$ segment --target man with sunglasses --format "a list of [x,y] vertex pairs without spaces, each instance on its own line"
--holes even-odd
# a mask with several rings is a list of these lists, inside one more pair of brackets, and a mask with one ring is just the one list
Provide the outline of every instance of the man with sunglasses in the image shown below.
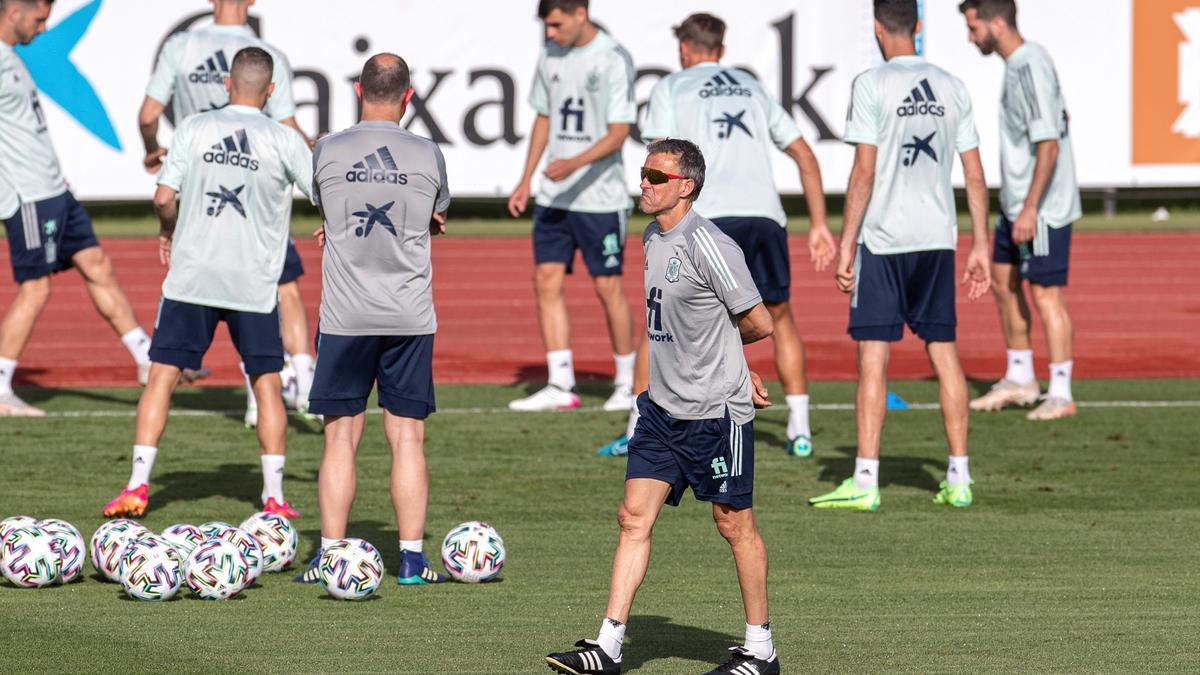
[[[773,342],[777,372],[782,383],[789,413],[787,427],[787,452],[794,457],[809,457],[813,453],[803,344],[794,322],[789,303],[791,278],[786,216],[774,184],[772,161],[775,148],[782,151],[797,165],[812,222],[809,234],[810,259],[820,272],[832,262],[836,250],[827,223],[820,169],[815,156],[790,115],[768,94],[755,77],[745,71],[719,64],[724,52],[725,22],[711,14],[699,13],[689,16],[673,30],[679,41],[679,57],[683,70],[662,78],[652,92],[642,135],[647,142],[662,138],[685,138],[699,145],[707,160],[709,185],[715,186],[696,201],[696,209],[741,246],[756,285],[775,322]],[[629,437],[636,426],[637,409],[632,409],[626,434],[597,451],[602,455],[625,455]]]
[[752,497],[754,465],[753,419],[756,407],[768,405],[765,386],[748,368],[742,346],[772,335],[773,324],[738,245],[692,208],[705,183],[705,160],[698,147],[687,140],[669,139],[650,144],[642,173],[640,209],[655,218],[644,233],[646,305],[646,335],[649,346],[649,390],[637,397],[641,415],[629,448],[624,498],[618,510],[620,533],[613,565],[607,610],[596,640],[579,640],[576,650],[548,655],[545,662],[556,672],[576,675],[620,673],[622,642],[633,599],[648,570],[653,526],[664,503],[677,506],[689,485],[697,499],[710,502],[718,531],[731,545],[745,610],[745,644],[732,648],[730,660],[710,673],[779,673],[779,661],[773,647],[767,607],[767,552],[754,520]]
[[630,309],[622,291],[621,278],[629,203],[620,151],[636,118],[633,62],[626,49],[589,20],[587,0],[540,0],[537,13],[545,25],[546,43],[539,60],[529,100],[537,115],[531,131],[528,154],[521,180],[508,201],[508,210],[515,218],[525,211],[531,190],[531,181],[545,151],[549,155],[536,196],[533,218],[533,238],[537,311],[549,372],[549,385],[530,396],[510,402],[509,409],[520,411],[564,410],[578,408],[567,308],[563,290],[565,275],[571,273],[576,250],[581,253],[606,316],[616,368],[615,391],[604,405],[605,410],[627,410],[631,406],[635,357]]

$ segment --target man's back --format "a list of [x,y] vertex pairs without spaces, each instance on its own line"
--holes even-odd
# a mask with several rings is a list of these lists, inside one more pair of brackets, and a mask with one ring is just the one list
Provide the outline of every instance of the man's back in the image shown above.
[[7,218],[16,212],[20,202],[36,202],[62,194],[67,189],[56,154],[50,139],[35,84],[23,62],[10,45],[0,42],[0,187],[6,188],[0,195],[0,218]]
[[661,138],[681,138],[697,143],[706,158],[707,168],[706,182],[714,188],[703,192],[693,207],[707,218],[765,216],[785,226],[786,218],[774,184],[770,146],[783,149],[802,137],[793,120],[748,72],[707,61],[669,75],[659,82],[652,93],[642,136],[645,141]]
[[276,305],[276,286],[283,264],[293,183],[308,195],[312,185],[311,154],[302,138],[292,130],[266,117],[260,110],[248,106],[232,105],[188,118],[176,130],[175,142],[158,182],[180,192],[180,215],[173,243],[170,269],[163,288],[164,297],[183,302],[253,312],[270,312]]
[[845,142],[877,146],[874,188],[862,226],[860,242],[877,255],[956,248],[957,224],[951,173],[955,155],[979,146],[970,100],[962,81],[915,56],[901,56],[862,73],[854,79]]
[[321,316],[321,333],[340,335],[425,335],[437,331],[431,288],[430,221],[433,214],[446,212],[450,198],[443,155],[435,143],[404,130],[396,123],[368,121],[319,140],[314,157],[314,196],[326,215]]

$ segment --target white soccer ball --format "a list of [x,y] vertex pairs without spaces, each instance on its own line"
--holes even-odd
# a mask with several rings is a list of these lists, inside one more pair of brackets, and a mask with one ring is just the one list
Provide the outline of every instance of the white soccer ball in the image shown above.
[[23,527],[36,526],[38,521],[34,518],[22,515],[16,515],[0,521],[0,546],[10,533],[16,529]]
[[178,592],[182,583],[182,562],[178,550],[162,536],[151,534],[145,534],[130,541],[125,549],[120,561],[119,572],[120,582],[127,596],[136,600],[149,601],[164,601],[172,599]]
[[91,560],[94,568],[110,581],[119,582],[119,570],[120,558],[126,546],[131,539],[149,531],[137,522],[129,519],[115,519],[102,524],[94,533],[90,542]]
[[219,540],[234,544],[242,554],[248,564],[249,572],[245,585],[248,589],[260,578],[264,570],[263,555],[262,549],[257,540],[250,534],[241,529],[231,528],[220,535]]
[[225,531],[235,528],[230,524],[223,521],[210,521],[197,526],[203,535],[205,540],[219,538]]
[[469,521],[452,528],[443,540],[441,548],[441,557],[444,566],[451,577],[461,582],[474,583],[485,582],[495,579],[501,571],[506,559],[506,550],[503,540],[497,531],[486,523],[479,521]]
[[322,550],[319,566],[321,584],[332,597],[343,600],[360,600],[368,597],[378,590],[384,574],[384,565],[381,556],[376,548],[365,540],[354,538],[347,538],[338,541]]
[[49,534],[57,541],[60,560],[60,583],[66,584],[72,582],[82,574],[88,555],[82,536],[74,526],[64,520],[56,519],[45,519],[38,522],[38,527]]
[[181,560],[185,560],[197,546],[201,544],[206,538],[199,528],[190,524],[177,524],[164,529],[160,536],[177,549]]
[[275,514],[261,512],[253,515],[242,523],[239,528],[253,536],[262,548],[264,572],[275,572],[283,570],[290,566],[296,557],[298,542],[298,532],[286,517]]
[[29,588],[39,588],[57,583],[61,580],[60,555],[57,541],[53,535],[34,525],[11,529],[0,549],[0,574],[17,586]]
[[249,565],[236,545],[226,541],[216,539],[204,542],[193,551],[185,563],[184,571],[185,582],[192,593],[199,598],[209,600],[221,600],[235,596],[246,588],[249,571]]

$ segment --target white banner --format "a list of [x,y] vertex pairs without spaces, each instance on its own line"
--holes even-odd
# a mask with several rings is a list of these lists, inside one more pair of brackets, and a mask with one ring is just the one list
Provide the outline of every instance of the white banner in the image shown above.
[[[288,54],[294,69],[299,123],[312,135],[346,127],[356,122],[357,104],[351,84],[366,57],[378,51],[396,51],[410,63],[417,95],[405,121],[411,130],[438,140],[445,153],[453,193],[460,196],[506,196],[519,177],[533,114],[526,100],[542,36],[535,1],[429,0],[259,0],[253,9],[254,26],[266,40]],[[1020,4],[1019,26],[1027,37],[1046,46],[1055,59],[1070,112],[1080,182],[1084,187],[1193,184],[1200,168],[1200,0],[1026,0]],[[643,105],[658,78],[678,68],[677,45],[670,28],[692,11],[710,11],[728,21],[726,63],[753,71],[795,116],[821,163],[828,192],[844,192],[853,151],[840,140],[852,77],[880,60],[873,36],[870,0],[711,0],[705,3],[635,3],[628,0],[592,0],[592,16],[631,51],[638,71],[637,94]],[[136,117],[157,51],[168,34],[207,19],[208,4],[197,0],[59,0],[54,6],[49,31],[21,52],[42,89],[51,133],[76,195],[85,199],[147,199],[154,181],[141,167],[142,150]],[[922,44],[927,57],[964,80],[972,92],[989,182],[995,184],[998,174],[996,134],[1002,63],[998,56],[982,57],[969,41],[955,0],[925,0]],[[779,153],[775,176],[781,192],[800,192],[796,168]],[[644,149],[631,139],[624,150],[632,194]],[[160,139],[169,146],[170,125],[164,124]]]

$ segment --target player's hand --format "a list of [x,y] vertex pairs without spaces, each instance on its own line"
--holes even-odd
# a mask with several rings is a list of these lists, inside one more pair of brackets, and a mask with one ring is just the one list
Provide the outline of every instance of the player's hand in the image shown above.
[[756,409],[764,409],[770,407],[769,393],[760,376],[755,371],[750,371],[750,377],[752,385],[752,400],[753,404]]
[[856,284],[854,270],[854,255],[853,251],[841,250],[835,270],[835,282],[838,289],[845,293],[851,293],[854,289]]
[[314,231],[312,235],[316,241],[317,245],[321,248],[323,248],[325,244],[325,229],[322,225]]
[[979,299],[991,288],[991,272],[987,246],[987,242],[976,242],[968,256],[961,283],[968,286],[968,298],[972,301]]
[[568,159],[558,159],[550,162],[542,173],[551,181],[558,182],[564,180],[576,171],[577,168],[572,160]]
[[445,235],[446,230],[445,226],[446,218],[444,213],[433,213],[430,222],[430,232],[431,236]]
[[1012,238],[1015,243],[1020,244],[1029,242],[1034,239],[1037,222],[1037,212],[1033,210],[1023,209],[1014,223],[1012,229]]
[[508,204],[508,211],[512,217],[518,217],[525,211],[528,201],[530,193],[530,184],[526,181],[517,186],[509,197]]
[[143,162],[144,167],[147,172],[151,174],[157,173],[162,167],[162,161],[168,152],[167,148],[160,147],[156,150],[145,155]]
[[811,261],[818,272],[824,271],[834,260],[836,256],[836,249],[832,235],[826,224],[811,226],[808,238]]
[[160,234],[159,239],[159,255],[160,263],[165,266],[169,266],[171,250],[172,240],[171,236]]

